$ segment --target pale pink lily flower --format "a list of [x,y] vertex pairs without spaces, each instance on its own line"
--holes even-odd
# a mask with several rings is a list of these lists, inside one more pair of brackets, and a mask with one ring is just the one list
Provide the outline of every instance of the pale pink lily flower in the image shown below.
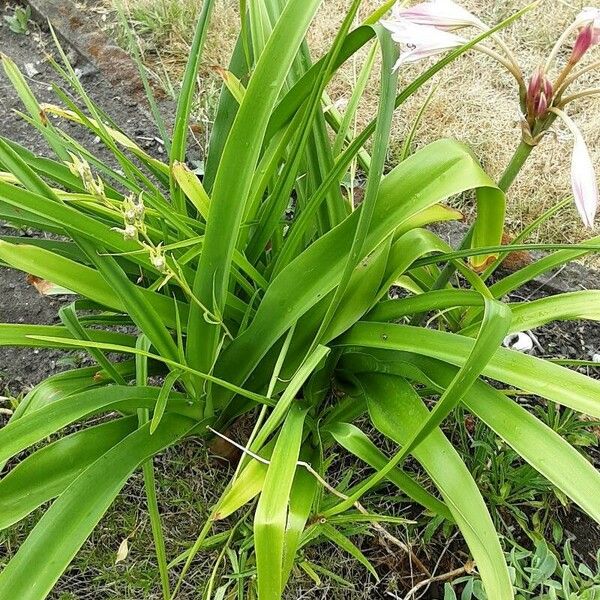
[[590,228],[594,228],[594,222],[598,206],[598,185],[594,166],[588,149],[584,139],[580,132],[575,133],[575,140],[572,158],[571,175],[573,192],[576,206],[584,224]]
[[576,26],[584,26],[592,23],[595,27],[600,28],[600,8],[592,7],[585,7],[578,15],[575,20]]
[[393,8],[392,20],[405,20],[418,25],[426,25],[446,30],[452,30],[470,26],[487,29],[485,25],[480,19],[452,0],[432,0],[420,3],[408,8],[404,8],[397,5]]
[[393,69],[397,70],[402,65],[419,61],[459,47],[465,44],[466,40],[454,34],[429,25],[419,25],[403,19],[381,20],[382,25],[390,31],[392,39],[401,46],[402,50],[400,57]]

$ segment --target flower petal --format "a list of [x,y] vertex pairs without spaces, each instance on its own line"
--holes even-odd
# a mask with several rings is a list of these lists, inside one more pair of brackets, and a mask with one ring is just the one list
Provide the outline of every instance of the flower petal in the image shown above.
[[420,3],[408,8],[403,8],[396,4],[391,18],[406,20],[419,25],[428,25],[443,29],[450,30],[471,26],[487,29],[480,19],[452,0],[432,0]]
[[574,23],[576,27],[582,27],[591,26],[592,30],[592,37],[591,46],[600,43],[600,8],[594,7],[585,7],[577,16]]
[[588,228],[593,228],[598,204],[598,188],[596,175],[593,163],[587,146],[581,134],[578,131],[575,136],[575,141],[572,158],[571,172],[573,193],[576,205],[583,222]]
[[395,69],[404,64],[416,62],[461,46],[467,43],[465,39],[449,32],[425,25],[418,25],[409,21],[401,20],[382,20],[381,24],[391,32],[392,39],[403,48],[400,58],[396,64]]

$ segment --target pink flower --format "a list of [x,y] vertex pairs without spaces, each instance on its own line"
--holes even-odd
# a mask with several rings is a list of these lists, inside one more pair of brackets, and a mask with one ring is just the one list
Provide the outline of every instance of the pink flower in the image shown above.
[[580,28],[580,31],[574,46],[573,55],[574,62],[577,62],[589,48],[600,43],[600,8],[590,7],[585,7],[575,19],[574,26]]
[[405,20],[415,24],[432,26],[440,29],[451,30],[472,26],[479,28],[487,29],[480,19],[452,0],[430,0],[408,8],[403,8],[398,5],[395,6],[392,15],[392,20]]
[[571,63],[575,63],[579,62],[586,52],[594,45],[598,42],[598,34],[594,32],[594,28],[593,24],[589,23],[582,28],[577,37],[574,45],[571,57]]
[[588,149],[581,133],[574,130],[575,140],[572,158],[571,175],[573,192],[576,205],[584,224],[589,228],[593,228],[598,204],[598,186],[594,166]]
[[425,59],[464,45],[466,40],[454,34],[429,25],[419,25],[403,19],[381,20],[382,25],[391,32],[392,39],[401,46],[403,50],[394,68],[396,70],[402,65]]
[[593,228],[598,205],[599,192],[595,170],[590,154],[580,130],[575,123],[563,110],[556,108],[549,109],[562,119],[574,136],[574,145],[572,157],[571,172],[572,187],[575,203],[585,227]]
[[592,7],[586,7],[578,15],[575,20],[575,26],[582,27],[591,24],[593,25],[596,31],[600,30],[600,8]]

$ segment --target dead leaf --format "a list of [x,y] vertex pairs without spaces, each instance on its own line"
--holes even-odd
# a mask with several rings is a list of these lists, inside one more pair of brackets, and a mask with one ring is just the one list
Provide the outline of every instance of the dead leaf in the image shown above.
[[49,281],[30,274],[27,274],[26,279],[27,283],[34,286],[41,296],[62,295],[75,294],[72,291],[55,284]]
[[125,538],[121,543],[118,549],[116,557],[115,564],[124,561],[127,557],[129,552],[128,539],[129,538]]

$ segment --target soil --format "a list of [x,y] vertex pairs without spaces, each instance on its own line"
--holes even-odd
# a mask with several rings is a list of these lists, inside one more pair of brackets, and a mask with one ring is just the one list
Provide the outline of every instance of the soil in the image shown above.
[[[144,106],[107,81],[102,74],[73,55],[75,65],[81,72],[86,89],[93,99],[132,137],[141,145],[154,152],[160,152],[160,146],[156,141],[156,129],[147,117]],[[68,298],[40,296],[34,287],[28,284],[24,274],[0,267],[0,322],[52,324],[56,322],[57,310]],[[53,351],[6,348],[0,348],[0,396],[3,390],[15,395],[26,391],[49,375],[65,367],[61,362],[64,353]],[[40,100],[54,103],[55,97],[50,88],[50,82],[56,82],[57,77],[43,56],[47,52],[52,51],[53,43],[47,33],[33,29],[28,35],[15,35],[5,26],[0,25],[0,52],[7,54],[22,68],[31,63],[39,73],[27,80]],[[589,359],[600,351],[600,324],[580,323],[567,323],[541,328],[535,332],[541,346],[549,355],[567,358]],[[0,73],[0,134],[24,145],[39,154],[49,154],[46,144],[26,122],[15,116],[14,110],[21,110],[21,103],[4,75]],[[589,559],[600,547],[600,527],[573,508],[566,516],[564,527],[573,538],[576,551],[582,559]],[[354,593],[345,591],[343,598],[378,598],[376,588],[365,585],[365,589]],[[96,143],[91,136],[79,128],[73,126],[69,133],[90,147]],[[20,231],[0,226],[0,235],[39,236],[34,231]],[[328,595],[303,591],[301,597],[320,598],[334,598],[333,592]],[[127,489],[137,498],[140,482],[130,484]],[[600,466],[600,452],[593,450],[596,463]],[[544,292],[534,288],[529,293],[534,296]],[[108,597],[101,593],[93,598]]]

